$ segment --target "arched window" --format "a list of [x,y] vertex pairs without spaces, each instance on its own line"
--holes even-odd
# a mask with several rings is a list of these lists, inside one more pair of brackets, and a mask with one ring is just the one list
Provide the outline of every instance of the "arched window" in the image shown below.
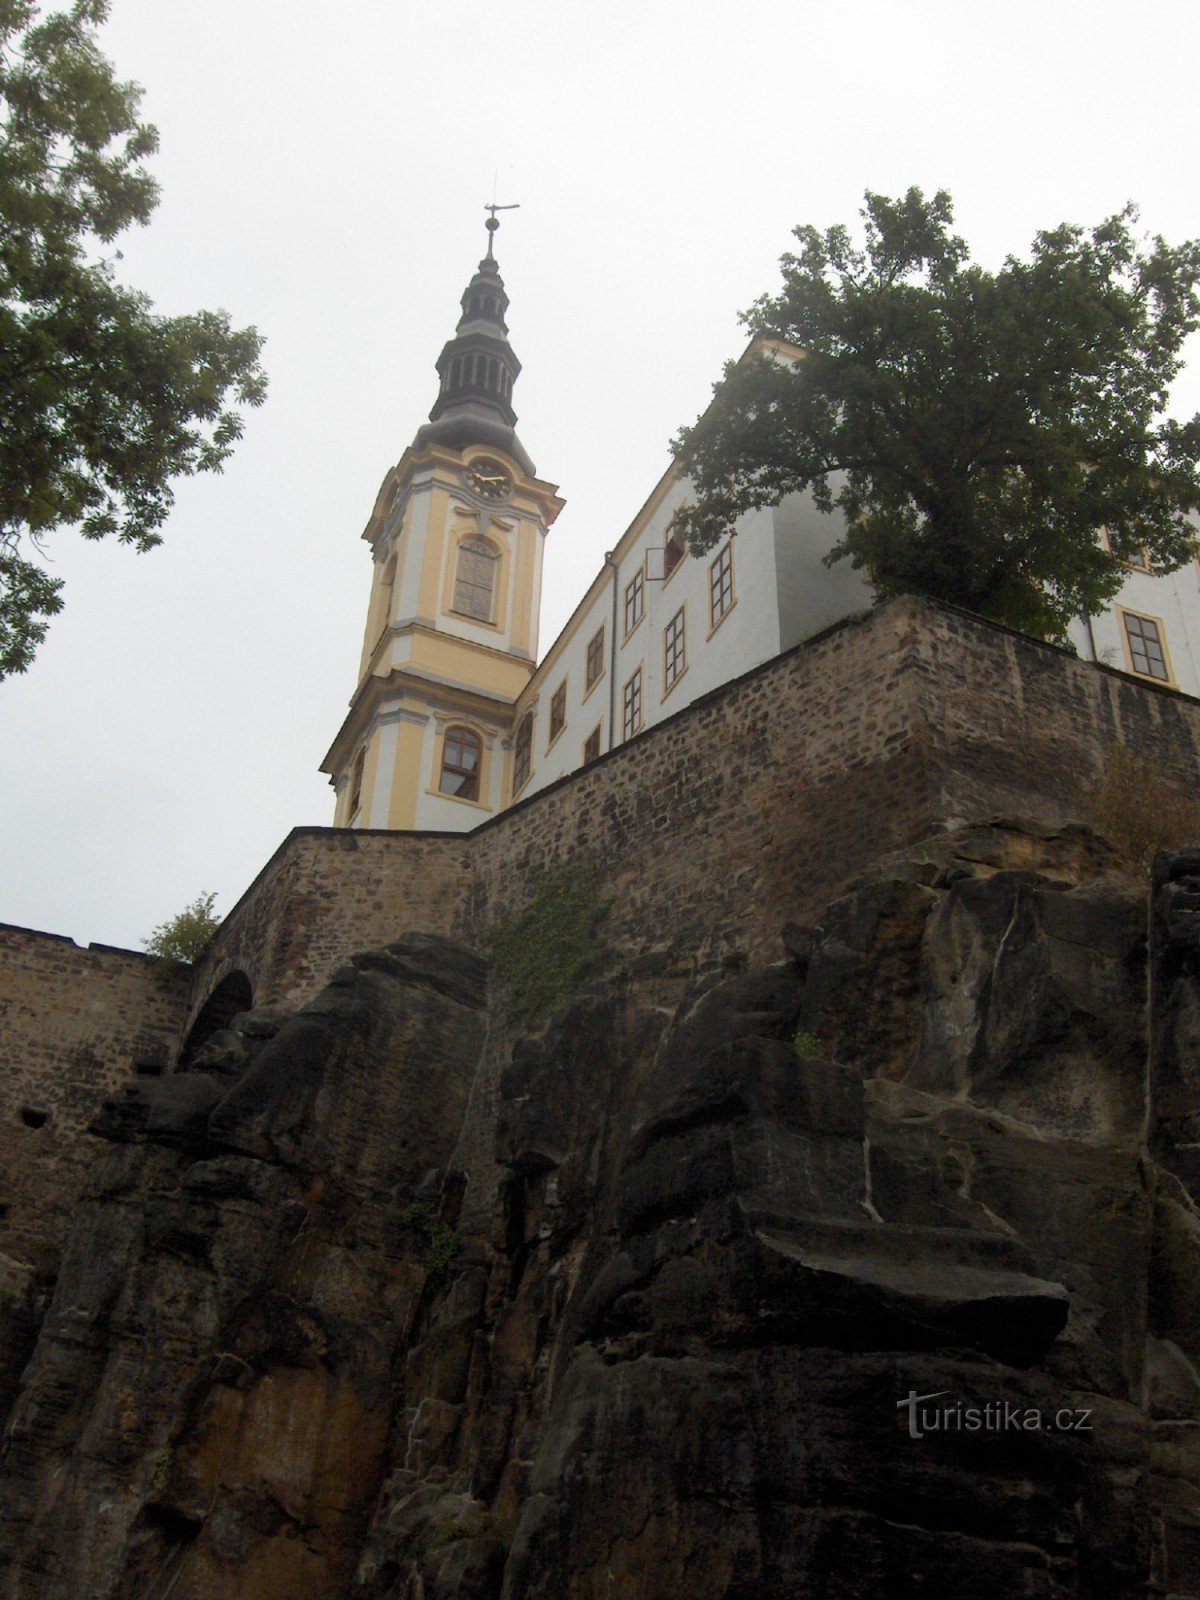
[[360,809],[366,753],[366,745],[359,749],[355,759],[351,777],[350,798],[346,821],[352,821]]
[[469,729],[462,727],[449,727],[444,734],[439,790],[443,793],[470,800],[477,800],[479,796],[480,770],[482,746],[479,736]]
[[533,717],[531,713],[523,718],[517,731],[514,748],[513,795],[517,794],[529,779],[531,768],[531,758],[533,727]]
[[382,574],[380,588],[380,603],[379,630],[386,629],[391,621],[393,595],[396,573],[396,558],[393,554],[389,559]]
[[468,616],[491,622],[496,563],[496,554],[489,545],[477,540],[466,540],[459,544],[453,604],[453,609]]

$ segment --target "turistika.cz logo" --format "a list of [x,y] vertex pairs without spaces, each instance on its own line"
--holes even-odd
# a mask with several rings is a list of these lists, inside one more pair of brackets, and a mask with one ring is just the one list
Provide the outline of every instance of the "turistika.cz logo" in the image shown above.
[[952,1391],[937,1391],[922,1395],[910,1390],[907,1398],[897,1401],[897,1410],[907,1410],[908,1436],[917,1440],[929,1434],[1028,1432],[1060,1433],[1092,1431],[1092,1408],[1064,1407],[1049,1411],[1008,1401],[989,1401],[982,1404],[965,1404],[962,1400],[950,1398]]

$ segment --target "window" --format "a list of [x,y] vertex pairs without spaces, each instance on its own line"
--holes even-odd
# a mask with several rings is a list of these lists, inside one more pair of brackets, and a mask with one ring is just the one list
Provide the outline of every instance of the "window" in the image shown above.
[[603,674],[604,662],[605,630],[603,625],[590,642],[587,648],[585,682],[586,689],[590,690]]
[[1125,564],[1132,570],[1150,574],[1153,570],[1150,562],[1148,550],[1142,546],[1135,554],[1128,558]]
[[727,542],[709,568],[710,596],[710,626],[714,629],[732,607],[734,598],[733,591],[733,571],[731,542]]
[[1166,682],[1170,682],[1170,674],[1166,662],[1164,643],[1159,624],[1151,619],[1126,612],[1122,613],[1132,667],[1135,672]]
[[550,704],[549,744],[553,744],[566,725],[566,696],[567,682],[565,678],[553,694]]
[[686,666],[685,617],[682,607],[671,620],[664,632],[664,679],[665,691],[669,691],[685,670]]
[[625,685],[623,693],[623,739],[629,739],[642,728],[642,668],[639,667]]
[[348,819],[352,821],[360,809],[366,753],[365,745],[357,752],[352,772]]
[[625,589],[624,602],[624,631],[627,637],[640,621],[644,612],[645,582],[644,570],[639,569]]
[[393,595],[396,573],[396,559],[393,554],[388,561],[381,577],[380,592],[380,616],[379,627],[381,631],[386,630],[391,620]]
[[586,740],[583,749],[583,763],[586,765],[596,760],[601,752],[601,727],[599,723]]
[[477,540],[465,540],[459,545],[453,603],[453,610],[483,621],[491,621],[497,554],[486,544]]
[[682,561],[686,553],[686,543],[680,530],[672,528],[669,532],[667,541],[664,551],[664,581],[670,578]]
[[527,714],[522,720],[517,731],[514,750],[513,794],[516,795],[529,779],[531,768],[531,759],[533,724],[533,714]]
[[465,727],[449,727],[444,734],[441,773],[439,785],[440,792],[467,800],[478,800],[482,744],[478,735]]

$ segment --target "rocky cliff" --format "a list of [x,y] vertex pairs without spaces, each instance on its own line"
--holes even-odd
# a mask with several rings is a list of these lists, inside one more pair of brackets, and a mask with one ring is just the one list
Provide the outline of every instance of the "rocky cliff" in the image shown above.
[[[540,1030],[512,1039],[482,958],[445,937],[414,935],[347,964],[302,1011],[250,1011],[212,1039],[183,1073],[132,1085],[98,1115],[95,1166],[48,1308],[23,1307],[0,1490],[0,1595],[31,1600],[836,1600],[870,1596],[1197,1597],[1200,1580],[1200,851],[1160,858],[1149,895],[1087,831],[994,822],[939,835],[876,868],[813,924],[783,928],[778,963],[754,969],[669,946],[615,948]],[[485,1118],[499,1173],[488,1208],[465,1208],[464,1127]],[[479,1062],[505,1060],[493,1111],[479,1106]]]

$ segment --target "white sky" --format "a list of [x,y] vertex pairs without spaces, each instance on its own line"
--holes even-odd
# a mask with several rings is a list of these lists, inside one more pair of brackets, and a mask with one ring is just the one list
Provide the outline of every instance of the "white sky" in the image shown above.
[[[1147,227],[1174,242],[1200,234],[1196,73],[1200,10],[1193,0],[1037,0],[606,0],[342,0],[114,0],[104,43],[120,74],[145,85],[144,112],[160,128],[162,204],[148,227],[124,238],[121,272],[170,313],[222,306],[265,334],[271,393],[224,474],[181,483],[163,546],[147,556],[61,534],[51,544],[55,572],[66,579],[66,605],[28,675],[0,684],[0,920],[129,947],[205,889],[226,913],[293,825],[331,822],[332,792],[317,771],[354,686],[371,566],[360,536],[381,478],[425,418],[437,391],[433,364],[458,315],[458,299],[485,246],[482,210],[499,169],[499,202],[520,202],[497,235],[513,345],[525,369],[514,393],[521,437],[539,469],[568,499],[548,544],[543,651],[668,462],[668,438],[703,408],[723,361],[743,347],[736,314],[779,281],[776,264],[796,223],[854,222],[866,187],[894,196],[913,184],[954,194],[957,226],[987,266],[1061,220],[1092,224],[1133,198]],[[1176,411],[1200,409],[1200,371],[1177,386]]]

